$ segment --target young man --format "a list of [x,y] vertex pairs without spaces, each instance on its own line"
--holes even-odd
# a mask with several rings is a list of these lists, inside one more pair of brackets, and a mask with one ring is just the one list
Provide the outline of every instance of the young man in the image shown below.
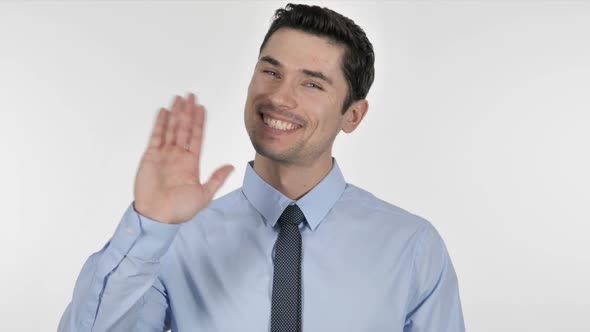
[[256,152],[255,159],[247,164],[242,187],[216,200],[211,199],[233,169],[230,165],[220,167],[205,184],[199,180],[199,160],[205,109],[196,103],[194,95],[176,98],[170,111],[164,108],[159,111],[150,141],[137,172],[133,203],[129,206],[111,240],[86,262],[76,283],[73,299],[61,319],[59,331],[274,331],[464,331],[464,327],[456,275],[442,239],[429,222],[381,200],[356,186],[346,183],[332,154],[332,146],[338,132],[353,132],[367,113],[368,104],[365,98],[373,80],[374,51],[362,29],[346,18],[326,8],[290,4],[279,10],[261,46],[258,61],[249,86],[244,115],[246,128]]

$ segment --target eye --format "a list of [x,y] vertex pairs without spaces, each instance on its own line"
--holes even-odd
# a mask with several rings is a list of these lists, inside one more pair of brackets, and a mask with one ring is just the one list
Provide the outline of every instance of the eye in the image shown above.
[[311,83],[306,83],[305,85],[309,87],[321,90],[323,90],[318,84],[310,82]]
[[280,76],[277,73],[269,70],[263,70],[263,72],[269,75],[277,77]]

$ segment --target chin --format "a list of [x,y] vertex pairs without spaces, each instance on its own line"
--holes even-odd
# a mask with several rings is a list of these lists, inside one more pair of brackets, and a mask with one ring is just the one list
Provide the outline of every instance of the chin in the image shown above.
[[253,141],[252,143],[255,150],[257,154],[262,156],[273,161],[280,162],[285,162],[289,159],[287,155],[278,151],[274,151],[274,150],[268,147],[263,146],[262,144],[258,144],[257,142]]
[[271,161],[282,164],[296,164],[302,159],[296,152],[292,151],[278,151],[270,147],[259,144],[253,140],[252,144],[257,154]]

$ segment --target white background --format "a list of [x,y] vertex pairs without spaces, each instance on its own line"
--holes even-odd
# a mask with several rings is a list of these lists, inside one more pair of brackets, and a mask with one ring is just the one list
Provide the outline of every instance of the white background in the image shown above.
[[[370,112],[355,133],[338,137],[334,153],[348,181],[371,191],[379,197],[430,220],[444,237],[458,275],[466,325],[469,331],[587,331],[590,324],[589,158],[590,122],[590,2],[526,1],[421,2],[318,2],[349,16],[365,29],[376,51],[376,79],[368,97]],[[202,164],[205,178],[220,164],[230,162],[237,168],[218,196],[240,186],[247,162],[255,155],[242,123],[247,86],[264,36],[274,10],[287,2],[59,2],[4,2],[0,4],[0,214],[2,225],[0,233],[0,325],[3,331],[54,331],[72,295],[75,280],[85,260],[108,240],[133,197],[133,180],[158,107],[169,106],[174,95],[195,91],[209,111]]]

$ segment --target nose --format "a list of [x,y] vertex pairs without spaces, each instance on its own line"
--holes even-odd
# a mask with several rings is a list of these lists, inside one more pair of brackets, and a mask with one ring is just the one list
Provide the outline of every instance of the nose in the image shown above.
[[275,85],[269,96],[270,101],[277,107],[283,109],[291,109],[296,108],[297,104],[296,99],[294,88],[293,89],[292,84],[285,79],[283,79]]

